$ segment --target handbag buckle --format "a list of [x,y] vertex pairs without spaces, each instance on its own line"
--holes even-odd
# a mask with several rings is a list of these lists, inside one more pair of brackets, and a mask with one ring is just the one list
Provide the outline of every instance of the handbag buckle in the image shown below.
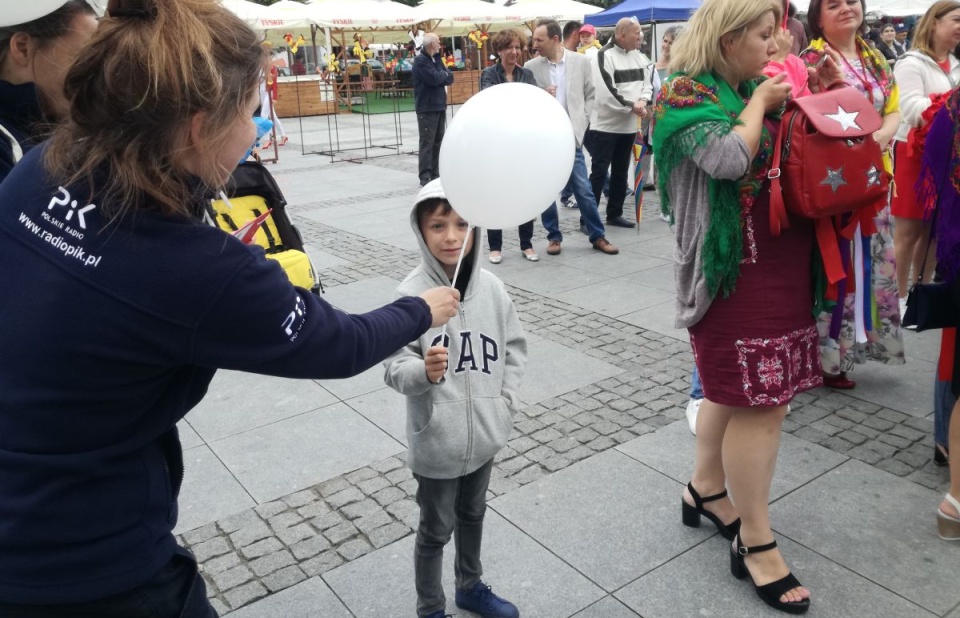
[[781,177],[781,168],[773,168],[767,173],[767,178],[771,180],[776,179]]

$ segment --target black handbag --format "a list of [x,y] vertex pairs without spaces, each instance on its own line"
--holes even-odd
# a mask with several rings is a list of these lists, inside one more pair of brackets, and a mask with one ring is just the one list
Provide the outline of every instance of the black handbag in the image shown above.
[[935,231],[937,215],[939,208],[939,203],[935,209],[923,263],[917,276],[917,280],[909,291],[906,310],[901,323],[906,328],[914,327],[917,332],[927,330],[948,328],[960,326],[960,304],[958,304],[958,294],[960,287],[941,282],[922,283],[923,275],[925,270],[927,255]]

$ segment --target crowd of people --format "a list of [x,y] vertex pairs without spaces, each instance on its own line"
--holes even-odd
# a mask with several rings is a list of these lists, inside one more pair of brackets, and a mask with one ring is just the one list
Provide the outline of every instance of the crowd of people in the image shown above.
[[[295,378],[346,378],[383,362],[388,384],[407,397],[408,464],[417,480],[420,517],[414,552],[417,615],[439,618],[447,612],[441,577],[443,548],[455,539],[456,605],[486,617],[517,618],[519,609],[484,583],[480,555],[487,489],[495,456],[509,438],[526,360],[526,341],[507,289],[482,263],[481,231],[470,227],[446,196],[438,164],[453,73],[443,62],[439,37],[428,32],[413,64],[421,188],[409,215],[422,263],[401,283],[396,301],[366,314],[346,315],[308,291],[293,287],[275,261],[204,222],[202,196],[224,187],[257,136],[254,124],[268,54],[256,33],[214,0],[110,0],[103,20],[82,0],[37,0],[15,21],[0,17],[0,284],[6,292],[0,313],[0,614],[15,616],[215,616],[193,557],[173,537],[183,464],[176,424],[201,400],[218,367]],[[681,524],[697,527],[707,517],[727,541],[732,575],[750,580],[764,603],[790,614],[808,611],[812,595],[792,572],[774,540],[768,504],[783,422],[796,395],[816,387],[856,388],[847,372],[868,360],[897,365],[907,360],[901,321],[911,284],[938,281],[960,302],[960,0],[937,0],[920,19],[905,50],[897,26],[882,26],[877,42],[865,37],[866,0],[811,0],[805,27],[776,0],[705,0],[686,25],[665,31],[656,64],[639,51],[643,29],[636,19],[621,19],[604,45],[593,27],[541,19],[533,30],[526,62],[524,34],[506,29],[491,38],[498,61],[481,73],[482,89],[518,82],[544,89],[565,108],[576,140],[569,186],[591,246],[606,255],[620,252],[606,239],[606,226],[633,227],[623,211],[632,146],[639,128],[653,144],[662,212],[675,229],[676,326],[688,329],[695,362],[691,429],[696,435],[695,470],[681,497]],[[835,240],[853,284],[838,286],[832,308],[825,301],[814,221],[797,217],[775,235],[770,205],[780,120],[788,101],[851,87],[882,119],[871,141],[896,186],[860,228],[841,215]],[[950,486],[936,514],[943,539],[960,541],[960,457],[960,364],[955,329],[945,329],[936,385],[935,463],[950,466]],[[562,252],[556,202],[541,214],[550,256]],[[522,256],[535,263],[532,220],[519,228]],[[489,262],[502,262],[502,230],[488,230]],[[598,207],[606,190],[605,221]]]

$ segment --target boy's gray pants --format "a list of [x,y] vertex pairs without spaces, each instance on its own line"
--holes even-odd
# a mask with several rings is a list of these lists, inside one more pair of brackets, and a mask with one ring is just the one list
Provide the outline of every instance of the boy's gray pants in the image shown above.
[[442,586],[443,549],[453,533],[455,541],[455,579],[457,588],[471,589],[481,578],[482,568],[480,557],[483,523],[486,506],[486,493],[493,464],[492,459],[477,470],[465,476],[449,479],[433,479],[414,474],[418,484],[416,499],[420,507],[420,520],[415,543],[414,559],[416,588],[418,597],[417,615],[423,616],[445,609],[446,602]]

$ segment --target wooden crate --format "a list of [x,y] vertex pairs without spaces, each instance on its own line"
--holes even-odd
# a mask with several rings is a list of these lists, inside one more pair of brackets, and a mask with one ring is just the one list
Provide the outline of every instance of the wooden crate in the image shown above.
[[277,117],[284,118],[303,116],[313,116],[337,113],[337,106],[335,100],[323,101],[321,95],[321,86],[326,84],[316,79],[294,81],[279,81],[278,86],[278,94],[275,106]]
[[480,90],[479,82],[481,72],[477,70],[459,70],[454,72],[454,83],[448,87],[448,103],[452,105],[458,105],[463,103]]

